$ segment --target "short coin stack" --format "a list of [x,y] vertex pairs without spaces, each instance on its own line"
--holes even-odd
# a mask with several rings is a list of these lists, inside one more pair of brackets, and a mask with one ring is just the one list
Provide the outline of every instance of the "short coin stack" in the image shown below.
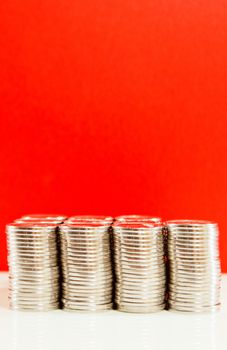
[[112,292],[113,284],[111,260],[110,239],[110,223],[108,220],[94,219],[75,218],[73,219],[69,219],[68,222],[60,227],[61,252],[62,262],[62,273],[63,277],[62,286],[62,303],[64,309],[73,311],[98,311],[112,309]]
[[123,222],[117,220],[113,226],[114,248],[114,254],[115,276],[116,281],[115,286],[115,302],[117,310],[128,312],[137,312],[142,313],[159,311],[165,308],[165,297],[166,281],[164,255],[164,247],[162,227],[162,223]]
[[9,301],[11,309],[18,310],[23,310],[44,311],[57,309],[59,305],[59,275],[57,253],[57,246],[56,223],[50,222],[44,223],[39,220],[34,222],[29,220],[25,222],[18,220],[22,222],[13,223],[7,226],[8,257],[9,273]]
[[218,309],[220,305],[220,266],[218,244],[218,227],[216,223],[201,221],[178,220],[180,221],[167,221],[168,237],[168,249],[170,269],[169,274],[170,279],[169,284],[169,308],[180,311],[199,312],[214,310]]

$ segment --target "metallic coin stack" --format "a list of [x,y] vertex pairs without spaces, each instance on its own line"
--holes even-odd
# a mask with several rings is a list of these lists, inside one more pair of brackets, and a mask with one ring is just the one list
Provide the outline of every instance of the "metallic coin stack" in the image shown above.
[[104,221],[93,222],[92,219],[89,221],[68,222],[60,227],[62,266],[62,273],[63,277],[62,288],[62,300],[63,308],[70,311],[95,311],[112,309],[112,293],[113,283],[111,259],[109,223]]
[[33,222],[28,222],[14,223],[7,226],[8,259],[9,271],[9,303],[11,309],[18,310],[44,311],[57,309],[59,305],[59,273],[57,255],[57,243],[56,224],[52,223],[43,223],[39,221]]
[[142,313],[159,311],[165,308],[165,297],[166,281],[164,255],[164,244],[163,239],[162,224],[158,223],[145,223],[137,222],[127,223],[116,221],[113,226],[114,248],[115,285],[115,305],[118,310],[128,312],[137,312]]
[[199,312],[214,310],[218,309],[220,305],[220,267],[218,241],[218,227],[216,223],[201,221],[178,220],[180,221],[167,221],[168,237],[169,273],[169,308],[180,311]]

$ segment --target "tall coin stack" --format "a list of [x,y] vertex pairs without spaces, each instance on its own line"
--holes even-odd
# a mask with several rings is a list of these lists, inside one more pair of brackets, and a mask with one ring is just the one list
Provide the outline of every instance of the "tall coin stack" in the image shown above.
[[118,220],[113,224],[114,250],[115,277],[116,281],[115,286],[115,305],[118,310],[128,312],[137,312],[142,313],[159,311],[165,308],[165,297],[166,281],[164,255],[164,245],[162,227],[162,223],[122,222]]
[[62,302],[64,310],[79,311],[98,311],[112,309],[112,294],[113,282],[111,261],[110,238],[110,224],[109,220],[89,219],[74,217],[74,219],[69,219],[68,222],[60,227],[62,265],[63,282],[62,283]]
[[181,220],[177,221],[167,221],[168,236],[169,272],[169,308],[180,311],[199,312],[214,310],[220,308],[220,282],[221,278],[219,254],[218,241],[218,224],[204,221],[198,221]]
[[9,271],[9,300],[10,308],[16,310],[46,311],[50,310],[57,309],[59,305],[59,275],[57,253],[57,224],[52,221],[45,223],[39,220],[35,221],[25,221],[21,220],[7,226],[8,259]]

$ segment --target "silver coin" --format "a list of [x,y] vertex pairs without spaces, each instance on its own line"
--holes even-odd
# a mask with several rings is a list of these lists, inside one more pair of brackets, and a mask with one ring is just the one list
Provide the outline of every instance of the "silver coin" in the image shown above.
[[22,294],[31,294],[35,297],[37,295],[54,295],[54,292],[58,292],[58,288],[54,288],[54,286],[43,288],[42,289],[37,287],[35,288],[30,287],[32,288],[24,287],[25,286],[21,287],[10,287],[9,290],[9,295],[16,295],[17,293]]
[[84,256],[84,255],[95,256],[99,255],[104,256],[108,255],[110,254],[109,247],[107,246],[105,247],[95,247],[91,249],[86,249],[88,248],[82,249],[78,249],[78,247],[71,249],[70,247],[66,248],[63,248],[61,252],[63,256],[75,256],[75,252],[79,257],[79,255]]
[[164,304],[164,300],[163,300],[160,302],[159,300],[155,301],[148,301],[150,302],[142,301],[138,302],[136,299],[136,301],[128,300],[120,300],[120,299],[117,301],[116,302],[118,306],[123,305],[133,306],[136,307],[140,307],[142,308],[149,305],[151,307],[156,307],[160,306]]
[[[169,290],[175,291],[176,290],[189,290],[193,292],[193,291],[198,290],[209,290],[209,286],[212,284],[210,282],[204,283],[199,284],[201,283],[194,284],[190,282],[189,283],[178,281],[180,282],[175,283],[171,283],[171,280],[170,283],[168,285]],[[220,287],[220,281],[216,281],[213,283],[214,289],[214,290],[218,290]]]
[[71,266],[75,266],[90,267],[88,266],[92,267],[90,268],[95,267],[101,264],[106,264],[106,268],[109,264],[110,266],[110,258],[96,259],[87,259],[85,258],[84,260],[80,259],[72,259],[74,260],[69,259],[66,261],[62,260],[70,267]]
[[37,258],[49,260],[51,259],[55,259],[56,257],[56,253],[53,249],[53,253],[52,251],[43,252],[43,251],[39,253],[35,251],[34,252],[28,251],[30,252],[21,252],[19,251],[15,254],[10,252],[8,256],[8,259],[11,260],[11,258],[16,259],[22,259],[20,258],[26,259],[33,258],[33,259]]
[[111,283],[113,280],[112,275],[108,274],[110,275],[102,276],[95,276],[91,278],[87,278],[87,276],[86,275],[78,277],[69,277],[63,276],[62,281],[63,282],[67,284],[69,283],[71,284],[76,283],[74,284],[81,283],[81,284],[83,283],[87,285],[89,283],[99,284],[102,283]]
[[155,264],[163,261],[164,263],[164,258],[163,256],[157,257],[159,256],[152,256],[145,258],[147,257],[135,257],[133,256],[129,258],[130,257],[124,256],[119,256],[119,257],[121,260],[122,264],[138,265],[143,266],[148,266],[155,265]]
[[18,294],[16,295],[9,295],[10,301],[12,303],[18,303],[26,305],[31,305],[44,304],[48,305],[49,304],[59,304],[59,296],[54,297],[54,296],[50,298],[51,297],[44,296],[46,295],[34,296],[33,298],[23,294]]
[[62,271],[63,271],[63,275],[78,273],[83,274],[88,274],[88,275],[96,273],[110,273],[112,270],[111,266],[108,263],[108,266],[101,266],[104,264],[100,264],[98,265],[94,265],[93,267],[85,266],[71,266],[73,267],[67,266],[63,266]]
[[188,296],[182,297],[180,299],[179,295],[174,295],[169,296],[169,299],[174,301],[175,300],[182,303],[183,304],[188,303],[191,305],[196,305],[198,304],[203,305],[208,303],[210,304],[214,304],[219,303],[219,301],[220,295],[214,296],[209,295],[199,296],[192,298],[193,297],[189,298]]
[[102,305],[112,303],[111,296],[106,296],[108,297],[96,295],[92,294],[94,295],[86,296],[79,296],[73,297],[67,296],[67,298],[64,296],[62,300],[64,305],[65,304],[68,303],[75,304],[83,306],[90,304]]
[[162,258],[164,257],[164,251],[149,251],[149,250],[145,252],[140,250],[129,250],[123,251],[119,250],[114,253],[114,258],[117,259],[115,260],[124,258],[125,259],[134,259],[132,258],[139,259],[160,259],[162,262]]
[[123,288],[119,290],[117,289],[115,293],[116,297],[128,297],[135,298],[141,300],[145,297],[153,300],[158,297],[163,299],[163,303],[164,301],[165,295],[164,291],[156,290],[157,291],[142,290],[138,291],[128,290],[124,288]]
[[100,249],[104,249],[105,247],[110,245],[110,240],[104,237],[102,240],[100,236],[98,239],[94,239],[90,240],[86,239],[82,240],[82,239],[71,242],[70,240],[64,241],[65,240],[61,240],[61,243],[62,249],[78,249],[90,250],[95,248],[95,249],[99,248]]
[[[143,282],[144,278],[149,275],[145,274],[141,274],[128,273],[124,273],[120,271],[119,270],[118,276],[117,274],[116,280],[122,280],[126,278],[128,278],[130,280],[134,279],[135,280],[139,283]],[[163,272],[155,273],[152,274],[152,277],[157,280],[163,278],[166,282],[166,275],[164,270]]]
[[96,298],[112,298],[112,289],[108,287],[103,287],[103,289],[99,289],[95,290],[94,288],[89,290],[86,290],[86,288],[80,289],[76,288],[72,289],[72,288],[68,290],[64,289],[63,290],[63,296],[65,299],[69,298],[70,300],[70,296],[79,300],[79,299]]
[[211,303],[207,302],[209,301],[204,301],[203,303],[203,299],[201,302],[200,300],[192,302],[190,301],[181,301],[183,300],[177,301],[170,299],[169,302],[170,305],[183,307],[186,308],[198,308],[205,309],[210,307],[212,306],[216,306],[221,304],[215,300],[211,300]]
[[89,271],[89,269],[84,269],[69,271],[64,271],[62,275],[63,279],[68,279],[73,280],[79,278],[86,280],[94,279],[99,278],[99,279],[111,278],[112,276],[112,270],[100,271],[99,271],[94,268],[94,269]]
[[152,247],[148,245],[146,247],[143,245],[138,245],[140,244],[135,245],[131,244],[133,245],[127,245],[127,247],[122,245],[117,246],[117,245],[115,246],[116,252],[115,250],[115,254],[119,253],[122,254],[126,253],[131,254],[131,253],[136,254],[150,255],[153,254],[164,254],[164,248],[163,246],[159,247],[156,246]]
[[162,221],[162,219],[158,217],[154,217],[145,215],[122,215],[124,216],[119,216],[115,218],[116,221],[123,222],[154,222],[161,223]]
[[134,289],[128,289],[124,287],[125,288],[116,288],[115,294],[120,297],[122,296],[135,297],[143,298],[145,296],[149,296],[149,298],[154,298],[159,297],[164,298],[165,294],[164,293],[164,289],[157,289],[141,288],[136,290]]
[[145,306],[143,307],[139,306],[125,305],[121,303],[119,304],[121,305],[117,305],[118,312],[119,311],[133,313],[149,313],[158,312],[164,310],[165,306],[164,302],[162,305],[158,306]]
[[24,309],[28,309],[31,311],[46,311],[55,309],[59,308],[59,303],[55,301],[56,302],[48,302],[50,301],[44,302],[37,301],[34,303],[24,303],[23,301],[21,302],[20,300],[16,300],[14,301],[10,301],[9,304],[11,309],[17,310]]
[[165,272],[165,265],[163,261],[161,264],[159,264],[153,265],[148,268],[144,269],[140,269],[124,266],[123,267],[120,263],[116,263],[115,261],[115,270],[117,273],[118,275],[119,273],[126,274],[133,274],[147,276],[147,274],[151,274],[162,273],[164,270]]
[[215,232],[215,234],[208,235],[200,234],[193,233],[195,234],[187,235],[178,233],[174,235],[168,235],[168,241],[171,242],[177,242],[184,243],[188,242],[201,244],[202,242],[206,243],[210,242],[214,242],[217,240],[218,236]]
[[221,276],[220,273],[208,274],[203,273],[203,274],[186,275],[185,273],[181,272],[180,274],[179,270],[177,273],[171,272],[170,279],[170,280],[175,281],[182,281],[193,283],[205,283],[207,280],[208,284],[210,281],[219,281],[221,280]]
[[166,289],[166,287],[165,286],[161,286],[155,285],[157,286],[151,286],[147,285],[141,286],[131,284],[121,283],[120,286],[118,281],[115,287],[115,292],[123,293],[125,291],[134,293],[138,293],[141,295],[143,295],[143,293],[148,293],[146,292],[153,293],[164,293]]
[[215,312],[220,310],[221,306],[221,304],[215,305],[216,306],[205,307],[207,308],[201,307],[200,306],[194,307],[192,306],[188,307],[172,304],[170,304],[171,308],[171,310],[182,312],[189,312],[198,313],[211,312],[215,311]]
[[99,244],[92,244],[94,245],[88,244],[84,245],[78,244],[74,247],[72,245],[66,246],[68,247],[61,246],[61,249],[63,253],[69,253],[73,254],[76,252],[80,253],[80,252],[85,254],[94,253],[96,252],[103,253],[107,250],[110,249],[110,245],[108,244],[103,245]]
[[32,276],[36,277],[45,276],[53,274],[53,275],[58,274],[59,270],[59,268],[58,266],[48,267],[44,268],[46,269],[42,269],[35,271],[37,270],[31,270],[33,271],[29,273],[27,270],[23,271],[20,266],[17,266],[13,268],[12,269],[10,265],[10,268],[9,275],[13,275],[14,276],[26,273],[26,276]]
[[18,311],[29,311],[44,312],[51,311],[55,310],[59,308],[59,304],[47,305],[32,305],[32,306],[20,304],[18,302],[14,303],[11,303],[10,301],[9,305],[11,310]]
[[40,286],[44,288],[45,287],[51,287],[55,285],[58,285],[58,279],[56,279],[48,280],[44,279],[40,281],[35,280],[17,279],[12,279],[10,280],[9,281],[9,286],[18,286],[18,285],[22,287],[27,286],[39,287]]
[[63,309],[66,311],[80,311],[78,312],[87,311],[85,312],[90,311],[88,312],[94,311],[94,312],[98,311],[111,310],[112,308],[112,303],[100,305],[82,305],[74,304],[70,302],[64,302],[63,300],[63,305],[64,305]]
[[133,296],[129,297],[128,295],[124,295],[118,296],[119,295],[115,296],[115,302],[119,304],[121,303],[140,304],[145,305],[143,304],[150,305],[159,305],[164,303],[165,301],[164,295],[161,297],[157,296],[153,296],[147,297],[139,295],[137,297]]
[[33,225],[30,226],[25,229],[27,230],[8,230],[7,232],[8,234],[7,239],[12,239],[10,238],[16,239],[20,237],[33,238],[34,238],[34,240],[37,235],[37,239],[41,237],[48,239],[50,237],[48,236],[55,237],[57,236],[56,226],[54,225],[49,228],[45,228],[45,223],[42,228],[41,225],[39,228]]
[[[74,266],[71,262],[71,264],[67,263],[67,268],[66,266],[63,268],[63,273],[64,271],[64,270],[69,271],[82,271],[80,272],[85,271],[89,272],[96,271],[106,271],[106,272],[111,269],[111,265],[108,263],[100,261],[101,262],[91,263],[88,262],[87,264],[83,263],[75,263]],[[102,266],[101,268],[101,265],[105,265],[106,263],[106,266]]]
[[97,284],[93,283],[95,284],[89,283],[91,284],[85,283],[71,283],[63,282],[62,285],[62,289],[66,290],[64,291],[73,290],[80,290],[86,292],[86,291],[91,292],[107,290],[106,291],[112,290],[113,286],[112,287],[112,283],[106,283],[100,284],[102,283]]
[[71,294],[63,295],[63,299],[64,301],[76,303],[81,304],[85,304],[83,305],[92,303],[97,305],[100,304],[107,304],[112,303],[112,295],[108,295],[106,296],[102,294],[100,295],[96,294],[98,295],[91,294],[86,296],[78,295],[78,293],[74,293],[76,294]]
[[16,255],[19,254],[32,254],[34,251],[36,255],[43,254],[56,255],[56,247],[50,247],[46,245],[46,248],[39,248],[34,246],[30,247],[31,246],[26,245],[21,248],[21,247],[11,245],[9,253],[10,256],[14,255],[13,252],[16,251],[17,251]]

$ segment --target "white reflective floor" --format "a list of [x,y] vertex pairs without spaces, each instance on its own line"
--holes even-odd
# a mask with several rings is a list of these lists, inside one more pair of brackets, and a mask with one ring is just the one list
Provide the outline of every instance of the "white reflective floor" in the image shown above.
[[56,350],[60,349],[71,350],[122,350],[146,350],[169,350],[216,350],[227,350],[227,275],[223,275],[222,302],[222,310],[217,313],[211,314],[188,314],[163,311],[159,313],[143,315],[122,313],[115,311],[110,311],[92,314],[88,313],[71,313],[58,310],[58,311],[43,313],[15,312],[8,310],[7,293],[7,274],[0,273],[0,349],[5,350]]

